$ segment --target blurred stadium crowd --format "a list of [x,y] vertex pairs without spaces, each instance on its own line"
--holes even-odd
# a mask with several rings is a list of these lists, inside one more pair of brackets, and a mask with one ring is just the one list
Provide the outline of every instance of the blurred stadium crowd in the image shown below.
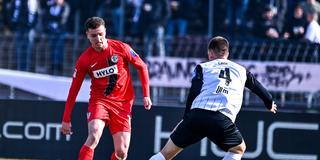
[[103,17],[107,23],[107,31],[108,37],[122,40],[132,45],[142,57],[154,56],[171,57],[180,57],[184,58],[191,57],[202,58],[206,57],[206,44],[208,39],[214,35],[224,35],[231,40],[231,58],[244,60],[301,62],[310,63],[319,63],[320,28],[319,24],[320,4],[318,0],[194,0],[96,0],[92,1],[82,0],[0,0],[0,68],[12,69],[57,75],[71,76],[75,61],[81,52],[88,46],[83,27],[84,22],[88,17],[95,16]]

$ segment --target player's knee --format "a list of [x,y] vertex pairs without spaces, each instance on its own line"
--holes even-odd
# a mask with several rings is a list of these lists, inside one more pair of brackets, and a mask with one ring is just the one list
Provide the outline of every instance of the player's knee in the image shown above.
[[246,145],[243,141],[236,149],[236,152],[234,153],[243,154],[244,154],[244,153],[246,149]]
[[242,143],[237,146],[233,147],[234,148],[229,149],[230,152],[238,154],[244,154],[244,153],[246,149],[246,145],[244,141]]
[[120,146],[115,148],[115,152],[117,153],[117,152],[121,153],[119,152],[127,153],[129,146],[128,144],[124,144],[120,145]]
[[246,145],[244,141],[240,144],[240,149],[239,149],[241,153],[241,154],[245,154],[244,153],[246,149]]
[[242,142],[237,148],[237,153],[240,154],[244,154],[244,152],[245,152],[247,147],[245,143],[244,142],[243,140]]
[[93,145],[97,145],[100,139],[101,135],[97,134],[89,134],[88,137],[88,143]]

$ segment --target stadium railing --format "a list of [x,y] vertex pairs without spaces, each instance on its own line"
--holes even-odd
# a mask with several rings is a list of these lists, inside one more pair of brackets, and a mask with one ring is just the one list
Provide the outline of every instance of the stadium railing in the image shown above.
[[[234,39],[230,39],[231,50],[230,58],[236,60],[272,61],[279,62],[297,62],[319,64],[320,58],[319,59],[320,47],[318,44],[313,44],[305,42],[300,42],[281,40],[268,40],[253,38],[242,39],[241,37]],[[172,39],[166,39],[166,51],[170,57],[191,58],[189,57],[205,58],[208,39],[206,36],[186,36],[184,37],[175,37]],[[272,92],[273,95],[279,103],[283,106],[301,109],[310,108],[319,108],[320,104],[319,98],[320,94],[319,91],[315,93],[305,92]],[[66,40],[64,48],[64,59],[62,76],[71,77],[76,60],[82,52],[89,44],[85,36],[80,36],[76,37],[69,35]],[[50,74],[50,70],[51,56],[48,41],[46,35],[38,35],[35,40],[32,57],[31,72],[47,74]],[[183,106],[188,92],[188,88],[170,87],[151,87],[151,93],[155,103],[168,106]],[[15,40],[13,35],[2,35],[0,38],[0,68],[16,70]],[[34,95],[9,86],[0,85],[0,98],[4,99],[8,98],[23,99],[47,99],[39,95]],[[122,40],[128,43],[139,53],[143,55],[143,45],[142,40],[135,38],[127,37]],[[136,72],[132,72],[136,96],[138,99],[137,103],[141,103],[142,98],[139,79]],[[246,104],[253,104],[262,105],[261,101],[251,93],[246,91],[244,98]]]

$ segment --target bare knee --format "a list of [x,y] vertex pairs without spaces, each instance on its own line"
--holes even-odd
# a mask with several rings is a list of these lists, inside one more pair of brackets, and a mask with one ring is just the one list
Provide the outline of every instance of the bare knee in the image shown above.
[[231,152],[238,154],[244,154],[244,153],[246,149],[246,145],[244,141],[242,141],[242,143],[237,146],[233,147],[230,149],[228,150]]
[[99,119],[94,119],[88,123],[88,136],[86,141],[85,144],[86,145],[93,149],[97,146],[101,137],[103,131],[104,125],[105,127],[105,122]]
[[90,148],[95,148],[98,144],[101,137],[101,134],[98,130],[98,128],[95,128],[89,132],[86,142],[86,145],[92,147]]
[[100,138],[100,136],[96,134],[92,134],[88,135],[88,137],[86,141],[86,145],[92,147],[90,148],[95,148],[99,142]]

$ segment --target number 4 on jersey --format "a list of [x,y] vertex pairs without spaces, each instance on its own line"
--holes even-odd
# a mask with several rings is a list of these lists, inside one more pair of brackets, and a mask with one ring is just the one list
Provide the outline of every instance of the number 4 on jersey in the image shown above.
[[231,81],[232,81],[230,77],[230,72],[229,68],[225,68],[224,70],[220,70],[219,78],[227,79],[226,80],[226,82],[225,83],[227,87]]

